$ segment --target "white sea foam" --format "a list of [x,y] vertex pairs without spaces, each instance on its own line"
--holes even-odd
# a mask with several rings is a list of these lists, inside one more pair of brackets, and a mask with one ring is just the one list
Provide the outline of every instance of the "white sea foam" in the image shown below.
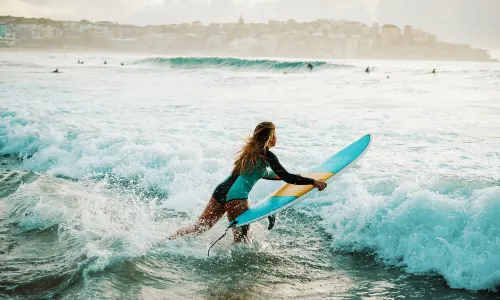
[[[400,266],[410,273],[438,273],[452,287],[474,290],[495,288],[500,281],[499,236],[500,191],[498,178],[500,162],[498,80],[496,65],[418,62],[369,62],[377,69],[369,75],[362,72],[367,62],[349,62],[353,67],[312,73],[282,74],[261,69],[244,73],[225,68],[220,70],[192,69],[170,69],[147,63],[123,67],[96,67],[88,59],[84,68],[59,59],[65,63],[64,73],[56,76],[38,71],[22,73],[23,68],[12,68],[8,79],[3,75],[0,84],[0,154],[23,158],[22,167],[49,175],[24,186],[7,200],[11,211],[24,211],[29,215],[16,215],[15,219],[27,230],[48,228],[60,224],[61,236],[77,240],[88,257],[94,257],[91,270],[105,268],[112,260],[143,255],[167,233],[188,222],[183,218],[173,217],[159,222],[156,214],[166,209],[176,212],[189,212],[193,221],[204,207],[213,189],[230,171],[234,155],[242,141],[259,121],[272,120],[278,125],[278,144],[274,152],[291,172],[301,173],[368,132],[374,133],[373,146],[357,166],[330,185],[326,192],[301,204],[299,209],[321,218],[321,226],[332,237],[331,248],[340,251],[368,251],[387,264]],[[273,182],[259,182],[251,194],[251,201],[259,200],[280,184]],[[49,69],[55,60],[43,58],[35,64]],[[44,196],[43,186],[48,182],[54,191]],[[72,184],[52,176],[80,180]],[[438,75],[428,74],[432,68],[438,68]]]

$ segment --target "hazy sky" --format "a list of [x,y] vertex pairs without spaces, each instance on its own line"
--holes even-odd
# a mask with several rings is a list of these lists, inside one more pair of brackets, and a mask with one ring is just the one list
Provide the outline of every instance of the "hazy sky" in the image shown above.
[[11,15],[31,17],[46,17],[73,20],[88,19],[93,21],[104,20],[142,25],[149,24],[165,24],[187,22],[198,20],[206,22],[225,22],[236,21],[241,14],[249,22],[267,21],[269,19],[284,19],[310,20],[320,18],[329,18],[359,21],[369,24],[375,21],[382,23],[392,23],[400,25],[410,24],[436,34],[442,39],[457,42],[471,43],[482,46],[500,48],[500,0],[0,0],[0,15]]

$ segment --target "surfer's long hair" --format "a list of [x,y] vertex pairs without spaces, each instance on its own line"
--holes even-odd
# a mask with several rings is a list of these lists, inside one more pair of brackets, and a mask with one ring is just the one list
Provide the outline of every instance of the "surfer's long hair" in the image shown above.
[[262,122],[256,126],[253,135],[248,137],[245,144],[237,155],[232,172],[232,175],[238,176],[243,173],[248,173],[253,171],[259,164],[259,158],[265,159],[270,143],[274,139],[276,127],[272,122]]

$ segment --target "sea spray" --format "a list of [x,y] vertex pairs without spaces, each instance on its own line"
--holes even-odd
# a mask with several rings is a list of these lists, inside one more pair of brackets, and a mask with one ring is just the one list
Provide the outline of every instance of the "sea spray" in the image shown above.
[[338,193],[332,205],[321,208],[322,224],[324,228],[332,237],[331,247],[337,251],[374,253],[378,260],[386,264],[402,267],[408,272],[416,274],[425,274],[434,273],[443,276],[451,287],[472,290],[494,289],[500,281],[500,243],[500,187],[491,182],[486,182],[470,193],[467,187],[478,183],[463,181],[463,187],[455,188],[449,182],[450,188],[445,194],[437,192],[446,184],[437,179],[429,180],[418,178],[401,178],[400,184],[386,195],[369,193],[366,188],[350,180],[354,185],[344,186],[345,190],[336,189]]

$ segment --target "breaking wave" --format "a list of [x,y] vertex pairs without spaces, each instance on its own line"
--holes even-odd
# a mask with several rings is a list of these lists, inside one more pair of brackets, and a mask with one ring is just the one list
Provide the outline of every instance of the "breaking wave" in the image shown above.
[[344,64],[336,64],[323,61],[289,61],[262,59],[223,58],[219,57],[172,57],[170,58],[157,57],[153,58],[142,59],[135,62],[137,64],[147,64],[166,65],[172,68],[199,69],[202,68],[223,68],[244,69],[249,70],[253,69],[258,70],[283,71],[292,70],[306,70],[307,64],[311,64],[315,68],[326,68],[330,69],[335,68],[350,68],[355,66]]

